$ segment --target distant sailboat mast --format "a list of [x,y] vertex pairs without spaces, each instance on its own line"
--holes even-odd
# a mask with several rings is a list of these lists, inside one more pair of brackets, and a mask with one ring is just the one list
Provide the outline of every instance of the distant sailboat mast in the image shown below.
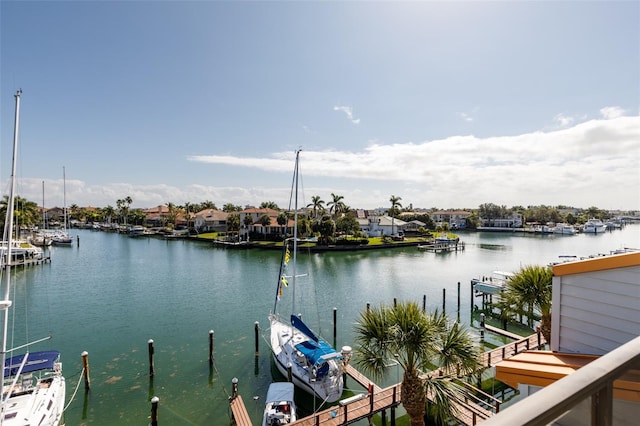
[[63,203],[64,209],[63,207],[64,218],[64,222],[63,226],[66,233],[67,227],[67,216],[66,195],[66,177],[65,166],[63,166]]

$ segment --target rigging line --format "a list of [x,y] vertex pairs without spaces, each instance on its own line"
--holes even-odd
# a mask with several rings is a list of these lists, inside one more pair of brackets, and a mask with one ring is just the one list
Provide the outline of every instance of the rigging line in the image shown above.
[[83,366],[83,370],[82,368],[79,379],[75,389],[72,396],[67,404],[63,409],[63,413],[66,411],[75,398],[77,392],[84,376],[85,372],[85,368]]

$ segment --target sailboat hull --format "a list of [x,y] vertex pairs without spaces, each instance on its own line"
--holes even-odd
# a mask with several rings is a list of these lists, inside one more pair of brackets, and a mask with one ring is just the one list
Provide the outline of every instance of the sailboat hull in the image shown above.
[[335,353],[333,358],[327,356],[327,373],[320,377],[317,372],[318,366],[311,365],[308,359],[295,347],[310,341],[310,338],[289,324],[282,322],[272,315],[271,319],[270,340],[274,360],[278,369],[284,377],[289,377],[289,365],[291,369],[291,379],[298,388],[327,402],[334,402],[340,399],[343,389],[342,371],[338,360],[339,354]]
[[65,400],[66,387],[65,378],[59,374],[50,378],[46,378],[39,380],[33,391],[16,392],[9,399],[5,409],[3,425],[7,426],[16,425],[34,425],[41,424],[49,426],[57,426],[61,423]]

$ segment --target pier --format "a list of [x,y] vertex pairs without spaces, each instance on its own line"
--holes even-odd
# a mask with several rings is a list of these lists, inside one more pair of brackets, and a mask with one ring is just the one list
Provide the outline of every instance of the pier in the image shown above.
[[466,248],[464,242],[460,242],[456,240],[456,241],[441,242],[437,242],[437,241],[419,245],[417,247],[418,249],[426,251],[435,253],[446,252],[453,252],[462,251]]
[[[329,426],[348,425],[380,413],[383,419],[383,424],[387,424],[386,410],[391,410],[390,421],[391,426],[395,426],[395,410],[401,403],[401,383],[383,389],[357,370],[352,365],[347,365],[345,369],[346,374],[367,390],[365,394],[358,394],[340,401],[336,405],[296,421],[291,425],[302,426]],[[458,410],[457,420],[463,425],[474,425],[491,417],[499,411],[501,401],[462,381],[456,379],[458,384],[465,390],[463,398],[451,400]],[[541,348],[546,342],[540,332],[526,337],[519,336],[491,326],[485,325],[486,330],[518,339],[515,341],[481,354],[480,361],[482,368],[488,368],[503,360],[525,351],[535,348]],[[241,397],[237,396],[230,398],[230,405],[235,422],[239,426],[251,426],[252,424]],[[426,374],[438,376],[445,373],[438,369]],[[427,395],[428,399],[432,400],[431,396]]]

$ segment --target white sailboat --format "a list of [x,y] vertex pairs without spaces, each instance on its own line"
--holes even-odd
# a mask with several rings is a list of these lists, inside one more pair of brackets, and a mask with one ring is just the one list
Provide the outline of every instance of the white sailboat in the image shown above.
[[[324,402],[335,402],[341,397],[343,389],[342,366],[343,355],[335,350],[332,346],[318,336],[297,316],[292,313],[289,321],[281,318],[277,311],[278,304],[284,286],[288,286],[288,279],[291,278],[292,312],[295,312],[296,266],[297,257],[298,191],[299,150],[296,154],[292,192],[295,198],[293,236],[285,240],[283,247],[283,253],[276,291],[276,299],[273,312],[269,315],[270,325],[270,343],[275,363],[280,372],[286,377],[290,377],[294,384],[301,389],[320,398]],[[287,275],[288,263],[291,259],[292,275]],[[292,256],[289,250],[289,245],[292,245]]]
[[67,232],[68,223],[68,219],[66,203],[66,172],[63,166],[63,230],[57,230],[51,234],[52,241],[53,245],[63,246],[67,246],[71,245],[73,241],[73,237]]
[[[9,336],[9,310],[13,303],[10,299],[11,289],[12,232],[14,217],[15,179],[21,90],[15,94],[16,103],[12,171],[9,198],[5,223],[4,238],[9,242],[2,258],[3,298],[0,302],[0,310],[3,311],[2,357],[3,372],[0,376],[0,387],[2,394],[0,405],[0,425],[14,426],[37,425],[58,426],[61,421],[64,407],[66,387],[59,358],[60,354],[56,351],[28,352],[28,346],[47,339],[43,339],[13,348],[6,347],[12,340]],[[27,352],[17,355],[13,354],[27,347]]]

